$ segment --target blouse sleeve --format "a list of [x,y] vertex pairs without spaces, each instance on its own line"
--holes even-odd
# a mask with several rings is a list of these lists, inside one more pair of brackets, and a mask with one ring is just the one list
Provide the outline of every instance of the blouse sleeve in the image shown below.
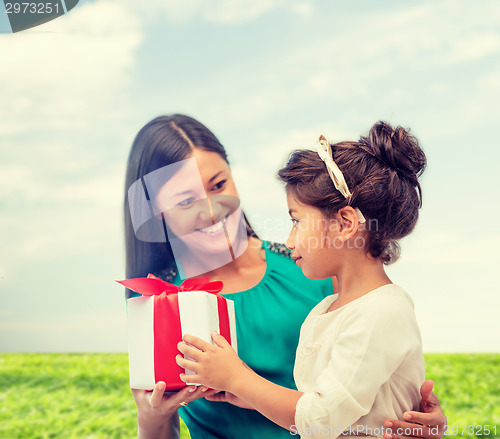
[[296,404],[295,422],[299,431],[318,431],[327,427],[339,433],[370,411],[378,391],[382,385],[386,383],[412,349],[420,345],[420,337],[413,313],[413,306],[405,299],[397,300],[393,297],[379,302],[366,301],[347,316],[340,328],[339,335],[332,348],[329,364],[318,377],[311,391],[305,392]]

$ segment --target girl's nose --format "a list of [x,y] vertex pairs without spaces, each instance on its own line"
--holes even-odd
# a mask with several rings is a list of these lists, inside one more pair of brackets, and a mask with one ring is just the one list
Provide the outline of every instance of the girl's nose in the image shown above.
[[285,240],[285,245],[288,249],[292,250],[295,248],[294,241],[293,237],[292,236],[293,230],[291,230],[289,235],[286,241]]

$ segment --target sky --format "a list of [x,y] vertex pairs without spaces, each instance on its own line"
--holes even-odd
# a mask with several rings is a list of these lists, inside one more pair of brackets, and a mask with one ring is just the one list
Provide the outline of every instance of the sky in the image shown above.
[[[65,16],[24,32],[0,34],[0,352],[127,352],[125,302],[122,287],[113,281],[124,278],[123,200],[126,159],[135,134],[148,121],[161,114],[186,113],[206,124],[226,146],[243,209],[262,238],[283,242],[290,228],[283,188],[274,175],[294,148],[312,148],[321,133],[332,141],[356,139],[380,119],[412,129],[428,157],[428,167],[422,178],[423,206],[415,232],[401,242],[402,258],[387,270],[392,280],[405,288],[413,298],[425,352],[500,352],[499,289],[494,272],[498,269],[500,239],[497,185],[500,150],[497,134],[500,91],[500,5],[497,0],[473,2],[462,0],[347,2],[332,0],[152,0],[145,2],[126,0],[82,1]],[[0,9],[0,30],[5,30],[5,17]]]

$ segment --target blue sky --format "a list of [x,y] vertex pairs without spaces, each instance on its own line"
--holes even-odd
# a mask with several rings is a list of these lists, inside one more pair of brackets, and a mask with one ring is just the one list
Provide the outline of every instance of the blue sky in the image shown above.
[[413,296],[426,352],[499,351],[499,290],[495,276],[499,261],[497,170],[500,154],[497,137],[500,90],[500,7],[497,1],[468,2],[455,0],[355,2],[287,0],[200,0],[166,1],[101,0],[82,2],[66,16],[26,32],[0,35],[0,292],[0,351],[126,351],[125,307],[122,288],[112,280],[124,278],[122,207],[125,163],[134,134],[154,116],[178,112],[189,114],[208,125],[226,146],[243,207],[263,238],[281,241],[287,236],[289,224],[284,193],[274,175],[292,148],[311,147],[322,132],[332,140],[355,139],[379,119],[409,127],[420,140],[430,163],[422,179],[424,205],[415,233],[402,241],[403,257],[389,269],[390,276]]

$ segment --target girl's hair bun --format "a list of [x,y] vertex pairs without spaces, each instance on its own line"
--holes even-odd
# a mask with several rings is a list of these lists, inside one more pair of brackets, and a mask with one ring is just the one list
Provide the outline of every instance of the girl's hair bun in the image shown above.
[[394,130],[391,125],[385,122],[381,121],[373,125],[367,137],[363,137],[359,140],[366,145],[370,153],[378,159],[381,163],[397,172],[399,176],[411,182],[414,186],[418,186],[418,177],[422,174],[425,169],[426,163],[426,158],[424,153],[420,147],[417,139],[404,128],[398,125]]

